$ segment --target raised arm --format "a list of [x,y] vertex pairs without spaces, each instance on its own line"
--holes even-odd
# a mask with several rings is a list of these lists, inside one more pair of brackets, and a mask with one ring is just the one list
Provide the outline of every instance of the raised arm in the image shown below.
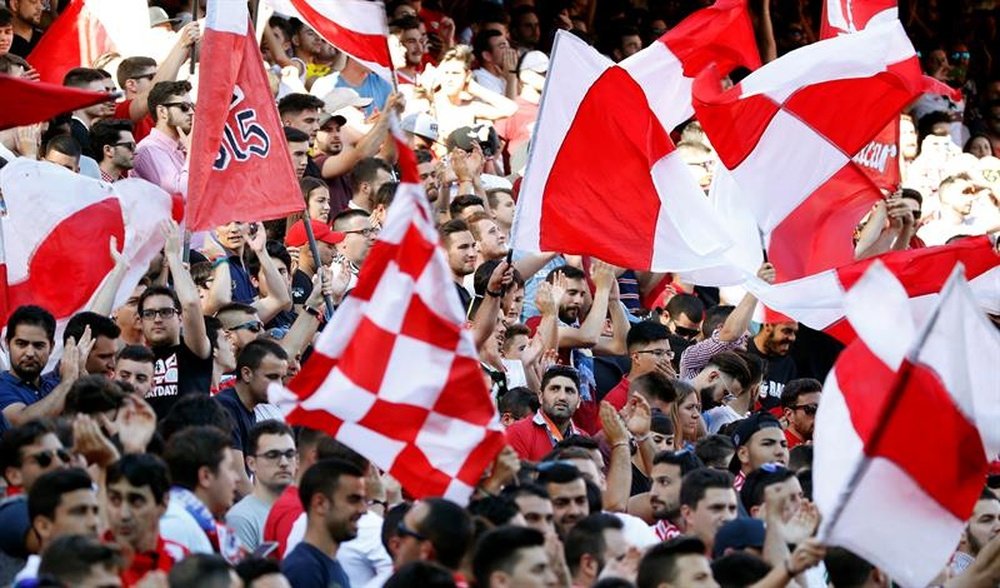
[[291,292],[266,248],[266,231],[261,223],[257,223],[257,232],[251,237],[247,228],[244,234],[244,239],[258,258],[267,288],[268,293],[266,297],[256,300],[253,304],[257,311],[261,321],[266,324],[284,310],[291,308],[292,304]]
[[181,304],[182,318],[182,336],[184,344],[197,356],[203,359],[210,357],[212,350],[207,334],[197,287],[183,263],[181,256],[181,242],[179,228],[176,222],[171,220],[164,223],[163,228],[166,238],[164,253],[174,281],[174,289]]
[[176,80],[181,67],[190,55],[191,49],[200,39],[200,29],[197,20],[184,26],[178,33],[178,39],[171,51],[158,67],[156,73],[152,79],[148,89],[138,94],[132,100],[129,107],[129,115],[132,121],[139,121],[149,113],[147,101],[149,91],[156,83]]
[[[731,342],[739,340],[748,330],[757,304],[757,298],[752,294],[748,292],[730,314],[720,329],[718,339],[723,342]],[[775,279],[775,271],[772,264],[765,262],[759,269],[757,273],[758,277],[768,283],[773,283]]]

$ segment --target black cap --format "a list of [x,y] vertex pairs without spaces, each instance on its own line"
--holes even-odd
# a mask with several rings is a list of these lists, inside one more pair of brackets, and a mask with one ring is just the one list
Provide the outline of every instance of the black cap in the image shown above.
[[734,444],[737,448],[748,443],[753,434],[763,429],[771,427],[782,428],[779,420],[774,416],[767,412],[757,412],[738,422],[733,433],[732,437]]

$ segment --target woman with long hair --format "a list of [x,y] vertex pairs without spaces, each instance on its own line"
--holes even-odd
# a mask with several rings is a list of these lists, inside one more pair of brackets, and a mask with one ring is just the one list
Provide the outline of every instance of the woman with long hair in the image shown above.
[[707,434],[701,415],[701,404],[699,392],[689,383],[676,379],[673,383],[678,398],[671,407],[671,416],[674,426],[674,449],[679,450],[687,448],[693,449],[696,442]]

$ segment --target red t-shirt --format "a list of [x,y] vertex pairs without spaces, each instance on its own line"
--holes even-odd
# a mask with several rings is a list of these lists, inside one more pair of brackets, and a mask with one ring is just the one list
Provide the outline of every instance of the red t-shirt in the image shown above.
[[[145,116],[138,121],[132,121],[134,138],[137,143],[146,137],[155,125],[148,112]],[[129,120],[131,121],[130,108],[133,99],[127,99],[122,102],[118,103],[115,108],[115,118]]]
[[[155,571],[162,571],[168,574],[174,564],[188,556],[190,552],[186,547],[173,541],[167,540],[160,536],[157,540],[156,550],[149,552],[132,554],[128,566],[121,571],[120,576],[124,588],[136,585],[149,573]],[[114,542],[114,535],[108,530],[104,536],[104,541],[110,543]]]
[[263,532],[263,541],[268,542],[273,541],[278,543],[278,547],[274,552],[279,559],[284,555],[289,534],[296,520],[304,511],[301,503],[296,485],[290,485],[273,504],[264,525]]
[[799,445],[803,445],[805,441],[799,437],[793,432],[789,428],[784,429],[784,434],[787,442],[787,446],[789,450]]

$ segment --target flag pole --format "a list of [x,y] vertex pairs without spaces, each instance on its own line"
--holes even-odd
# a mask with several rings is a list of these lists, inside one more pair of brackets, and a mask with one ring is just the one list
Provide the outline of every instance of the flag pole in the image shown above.
[[[195,73],[196,65],[198,58],[198,50],[197,43],[192,44],[189,63],[189,72],[192,77]],[[193,0],[192,7],[192,17],[193,21],[197,22],[200,10],[200,6],[201,0]]]
[[[920,336],[905,357],[895,382],[885,402],[885,407],[868,440],[864,445],[862,458],[854,470],[831,515],[828,524],[823,526],[823,531],[818,538],[821,543],[826,543],[843,514],[852,495],[871,465],[873,453],[879,446],[887,430],[891,415],[904,393],[911,377],[914,364],[940,315],[941,306],[940,301],[935,307]],[[940,295],[939,300],[944,299],[948,291],[954,287],[954,281],[950,280]],[[958,263],[957,268],[962,266]]]
[[[318,245],[312,228],[308,210],[305,210],[302,220],[304,225],[309,246],[312,255],[316,266],[316,271],[320,272],[320,282],[319,287],[322,288],[322,266],[319,254]],[[334,310],[334,303],[331,295],[324,294],[323,298],[326,306],[326,319],[328,320],[332,317]]]

